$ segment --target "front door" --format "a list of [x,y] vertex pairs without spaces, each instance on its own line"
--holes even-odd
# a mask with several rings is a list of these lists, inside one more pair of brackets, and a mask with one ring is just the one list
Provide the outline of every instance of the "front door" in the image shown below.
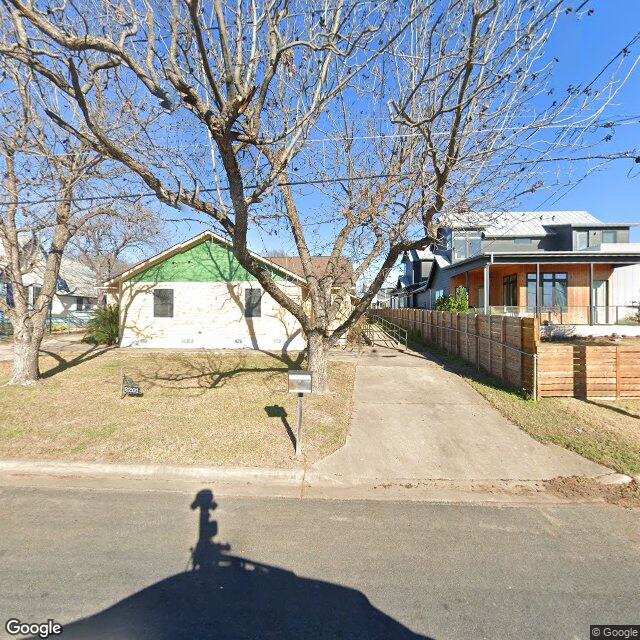
[[593,285],[592,301],[593,301],[592,320],[594,324],[608,324],[608,280],[594,280]]

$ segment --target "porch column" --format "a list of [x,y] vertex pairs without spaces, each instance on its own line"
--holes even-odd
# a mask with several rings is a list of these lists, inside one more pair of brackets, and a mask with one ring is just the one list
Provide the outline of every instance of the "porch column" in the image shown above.
[[593,319],[594,321],[593,314],[593,263],[589,263],[589,302],[588,319],[589,325],[593,325]]
[[488,262],[484,267],[484,279],[483,283],[484,289],[484,311],[485,315],[489,315],[490,309],[490,300],[489,302],[490,294],[490,277],[489,270],[490,266]]
[[540,306],[541,308],[541,293],[540,270],[540,263],[536,263],[536,276],[535,299],[535,316],[541,317]]

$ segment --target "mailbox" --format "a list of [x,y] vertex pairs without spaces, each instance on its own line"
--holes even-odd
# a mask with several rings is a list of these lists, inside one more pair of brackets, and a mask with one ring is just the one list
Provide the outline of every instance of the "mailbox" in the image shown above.
[[290,370],[288,373],[288,389],[289,393],[306,394],[312,393],[312,372],[301,370]]

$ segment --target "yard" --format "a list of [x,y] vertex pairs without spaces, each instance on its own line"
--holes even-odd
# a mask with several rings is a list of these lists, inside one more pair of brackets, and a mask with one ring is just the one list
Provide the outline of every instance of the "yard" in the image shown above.
[[[211,352],[141,352],[113,349],[103,350],[84,347],[78,352],[43,356],[40,363],[44,379],[33,388],[3,387],[0,391],[0,458],[115,462],[287,467],[295,464],[294,448],[297,397],[287,392],[287,362],[273,355],[238,352],[226,354]],[[307,461],[312,462],[329,454],[344,443],[350,419],[355,367],[352,363],[334,362],[331,366],[331,395],[305,397],[304,447]],[[120,368],[142,388],[144,396],[120,398]],[[0,385],[9,379],[11,362],[0,362]]]

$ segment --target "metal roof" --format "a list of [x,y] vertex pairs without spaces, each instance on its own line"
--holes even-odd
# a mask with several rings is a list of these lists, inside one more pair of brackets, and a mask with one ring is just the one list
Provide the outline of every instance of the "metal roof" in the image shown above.
[[552,227],[563,225],[577,225],[584,226],[605,224],[586,211],[510,211],[508,212],[471,212],[463,214],[458,214],[454,219],[452,215],[443,221],[443,226],[454,229],[481,229],[486,237],[543,237],[553,232]]

